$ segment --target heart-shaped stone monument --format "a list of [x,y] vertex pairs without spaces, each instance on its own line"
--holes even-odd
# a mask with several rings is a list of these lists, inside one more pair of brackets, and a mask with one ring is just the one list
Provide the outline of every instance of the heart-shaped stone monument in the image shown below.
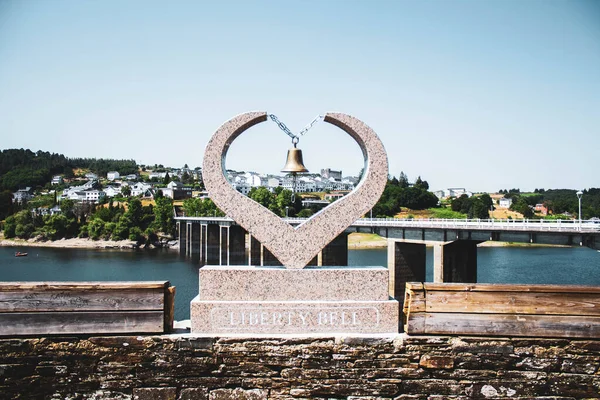
[[199,295],[191,301],[191,333],[196,334],[302,334],[317,335],[337,333],[397,333],[399,305],[388,293],[389,274],[387,268],[379,266],[347,267],[315,267],[303,268],[317,253],[376,203],[384,189],[388,174],[387,157],[382,143],[373,131],[361,121],[348,115],[336,113],[326,113],[324,120],[341,128],[356,140],[362,150],[365,161],[363,178],[353,191],[294,228],[278,216],[235,190],[225,178],[225,158],[229,147],[236,137],[252,126],[268,119],[265,112],[252,112],[240,115],[223,124],[212,137],[207,146],[203,166],[203,178],[212,200],[227,214],[263,244],[285,267],[206,265],[200,268]]
[[341,113],[326,113],[324,121],[337,126],[349,134],[358,144],[364,154],[364,172],[361,180],[353,191],[316,214],[297,227],[293,227],[271,211],[236,190],[230,185],[225,176],[225,159],[231,143],[246,130],[259,123],[267,120],[267,112],[248,112],[237,116],[226,122],[217,130],[208,143],[205,152],[203,166],[203,180],[211,198],[218,207],[256,238],[287,268],[303,268],[322,249],[356,220],[369,211],[380,198],[388,178],[388,164],[387,157],[383,144],[373,130],[357,118]]

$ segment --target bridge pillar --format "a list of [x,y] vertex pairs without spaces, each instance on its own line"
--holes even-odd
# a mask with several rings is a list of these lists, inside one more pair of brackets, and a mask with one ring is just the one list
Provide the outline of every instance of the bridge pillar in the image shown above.
[[215,224],[207,224],[206,227],[206,256],[205,265],[219,265],[220,259],[220,226]]
[[250,239],[249,248],[249,266],[262,266],[261,247],[261,243],[253,236],[249,234],[249,241]]
[[229,226],[220,226],[220,237],[219,260],[219,265],[229,265]]
[[201,265],[205,265],[206,263],[206,258],[207,236],[207,224],[201,224],[200,227],[200,259],[199,261]]
[[452,282],[477,283],[477,245],[482,241],[468,240],[458,240],[452,242],[434,245],[434,282]]
[[178,220],[177,225],[179,244],[179,253],[182,254],[186,254],[186,250],[187,250],[186,246],[187,228],[187,223],[184,223]]
[[200,241],[201,233],[201,228],[200,224],[196,223],[192,223],[190,227],[191,229],[190,236],[190,240],[188,248],[189,248],[189,254],[193,257],[198,257],[201,251],[201,239]]
[[339,235],[322,250],[322,266],[348,266],[348,232],[343,232]]
[[229,265],[245,265],[245,241],[246,233],[245,229],[238,225],[233,225],[229,227]]
[[186,244],[185,249],[185,254],[189,256],[190,255],[191,237],[191,230],[192,232],[191,225],[193,225],[189,222],[186,223],[185,236],[186,236],[185,243]]
[[425,282],[426,270],[426,245],[419,243],[397,242],[388,239],[388,268],[390,276],[389,283],[389,288],[390,296],[395,298],[400,304],[401,310],[403,305],[405,292],[405,282]]

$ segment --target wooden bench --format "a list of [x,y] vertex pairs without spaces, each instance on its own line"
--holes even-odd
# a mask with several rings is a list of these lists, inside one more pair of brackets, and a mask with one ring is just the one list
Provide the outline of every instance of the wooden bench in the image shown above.
[[67,334],[118,334],[141,333],[163,333],[172,330],[173,324],[175,288],[167,281],[145,282],[0,282],[0,336]]
[[404,331],[409,334],[510,336],[525,337],[549,337],[600,338],[600,287],[584,286],[482,284],[445,283],[407,283],[403,312]]

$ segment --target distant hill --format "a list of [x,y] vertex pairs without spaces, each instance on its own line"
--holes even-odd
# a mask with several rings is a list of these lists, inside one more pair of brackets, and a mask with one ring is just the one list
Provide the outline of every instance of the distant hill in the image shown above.
[[34,152],[28,149],[8,149],[0,151],[0,191],[7,190],[14,191],[20,188],[28,186],[32,187],[43,186],[51,180],[53,175],[64,175],[68,177],[72,177],[74,168],[82,168],[87,169],[101,176],[105,176],[108,171],[117,171],[121,174],[130,174],[138,172],[138,166],[134,160],[97,159],[93,158],[68,158],[61,154],[52,153],[41,151]]

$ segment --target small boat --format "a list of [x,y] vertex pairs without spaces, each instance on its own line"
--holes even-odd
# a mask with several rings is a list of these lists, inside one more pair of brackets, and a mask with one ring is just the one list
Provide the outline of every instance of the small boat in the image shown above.
[[15,252],[15,257],[21,257],[29,255],[27,254],[29,253]]

